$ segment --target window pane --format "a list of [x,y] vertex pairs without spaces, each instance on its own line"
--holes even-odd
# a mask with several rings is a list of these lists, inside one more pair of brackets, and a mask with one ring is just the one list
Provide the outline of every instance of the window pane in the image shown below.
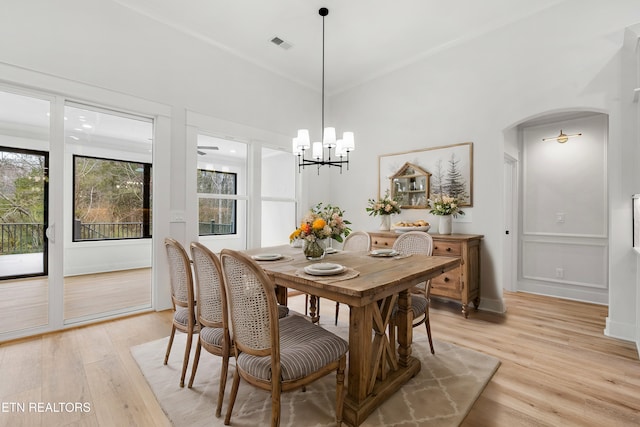
[[286,202],[262,201],[261,234],[261,245],[264,247],[285,244],[289,244],[289,236],[294,230],[296,226],[295,202]]
[[237,174],[235,194],[246,196],[247,177],[246,170],[248,149],[247,144],[240,142],[227,140],[200,134],[197,137],[198,169],[231,173]]
[[43,254],[46,253],[44,232],[46,223],[46,211],[48,168],[48,160],[45,154],[0,147],[0,196],[0,277],[15,277],[46,274]]
[[236,234],[237,204],[236,200],[229,199],[199,198],[199,235],[219,235]]
[[237,174],[233,173],[204,170],[198,170],[197,187],[197,193],[212,194],[229,194],[233,195],[237,194]]
[[147,164],[79,156],[74,156],[74,218],[73,231],[74,241],[89,240],[121,239],[150,237],[150,187],[151,165]]
[[262,147],[262,174],[261,178],[262,192],[262,197],[295,198],[295,185],[296,181],[295,170],[295,157],[291,153]]

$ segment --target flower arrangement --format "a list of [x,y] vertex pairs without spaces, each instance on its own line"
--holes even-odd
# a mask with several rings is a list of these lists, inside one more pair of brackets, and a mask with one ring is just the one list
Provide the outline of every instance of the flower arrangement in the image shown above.
[[330,227],[331,231],[330,237],[339,242],[343,242],[343,236],[346,237],[351,233],[351,229],[347,226],[351,224],[351,222],[344,219],[344,210],[338,207],[329,204],[324,206],[322,203],[319,203],[311,210],[325,220],[326,224]]
[[430,212],[431,214],[441,216],[448,215],[452,215],[453,217],[457,217],[457,215],[464,215],[464,213],[459,207],[457,198],[446,195],[440,194],[436,194],[429,199],[429,203],[431,207]]
[[366,210],[370,216],[386,215],[399,214],[401,210],[399,202],[396,198],[391,198],[388,190],[387,190],[384,197],[378,200],[370,199],[368,201],[368,206]]
[[344,211],[336,206],[329,205],[323,206],[323,203],[319,203],[309,211],[303,218],[299,227],[289,236],[291,241],[298,239],[303,239],[310,242],[320,239],[332,238],[340,242],[343,241],[342,235],[346,237],[352,230],[348,227],[349,221],[343,219]]

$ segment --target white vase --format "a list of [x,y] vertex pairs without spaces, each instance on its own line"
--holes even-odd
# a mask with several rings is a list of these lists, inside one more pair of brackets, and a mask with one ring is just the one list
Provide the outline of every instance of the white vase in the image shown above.
[[379,229],[382,231],[389,231],[390,229],[390,225],[391,215],[381,215],[381,223]]
[[439,234],[446,235],[448,235],[452,233],[452,215],[442,215],[439,219],[439,225],[438,230]]

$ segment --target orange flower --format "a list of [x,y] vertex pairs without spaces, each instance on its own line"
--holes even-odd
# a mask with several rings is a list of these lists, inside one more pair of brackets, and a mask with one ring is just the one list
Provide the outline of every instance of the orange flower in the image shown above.
[[314,220],[312,227],[315,230],[321,230],[325,227],[326,223],[324,219],[320,218]]

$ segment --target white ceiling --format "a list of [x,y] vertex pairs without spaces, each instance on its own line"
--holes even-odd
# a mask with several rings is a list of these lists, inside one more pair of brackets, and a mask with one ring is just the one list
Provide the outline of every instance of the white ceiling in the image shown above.
[[[121,5],[181,32],[216,46],[301,84],[319,90],[321,85],[322,19],[317,12],[320,7],[327,7],[330,13],[325,19],[325,64],[326,76],[325,87],[328,94],[335,93],[394,70],[429,55],[546,9],[565,0],[322,0],[226,0],[191,0],[184,2],[173,0],[111,0]],[[286,50],[269,42],[276,36],[291,44],[291,48]]]

